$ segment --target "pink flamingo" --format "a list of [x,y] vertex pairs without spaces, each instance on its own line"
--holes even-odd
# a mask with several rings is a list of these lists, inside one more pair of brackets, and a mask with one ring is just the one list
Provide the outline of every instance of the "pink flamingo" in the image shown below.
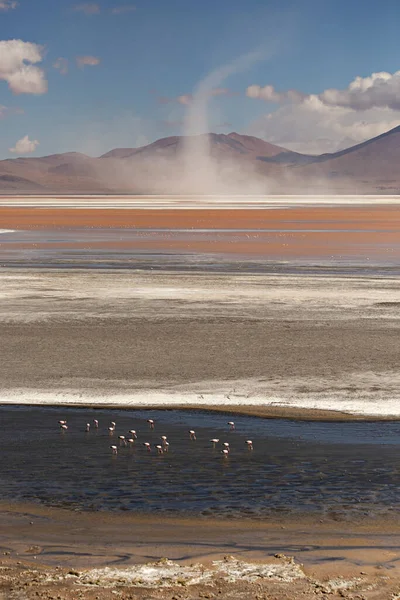
[[126,442],[125,436],[121,435],[119,437],[118,435],[119,442],[120,440],[120,445],[126,446],[127,445]]
[[228,458],[229,454],[229,450],[227,449],[223,449],[221,452],[224,457],[224,458]]
[[130,446],[133,446],[135,441],[135,440],[131,438],[130,437],[127,441]]
[[189,430],[190,440],[196,440],[197,438],[196,439],[196,434],[194,430]]
[[93,420],[93,421],[95,429],[98,429],[99,427],[99,421],[96,419]]
[[86,426],[85,430],[86,432],[90,432],[90,423],[87,423]]
[[134,440],[137,439],[137,435],[135,430],[130,430],[129,432]]
[[249,451],[253,450],[253,442],[250,440],[246,440],[245,443],[247,446]]
[[151,452],[151,446],[149,442],[144,442],[143,444],[148,452]]
[[118,454],[118,450],[117,446],[113,445],[110,446],[110,447],[112,451],[113,456],[114,455],[117,455]]
[[155,429],[154,428],[154,420],[150,419],[147,420],[147,421],[149,424],[151,430]]
[[235,423],[232,421],[231,421],[227,423],[230,427],[230,431],[236,430],[235,429]]
[[158,452],[158,454],[163,454],[163,449],[161,445],[155,445],[156,448]]
[[229,443],[225,442],[224,441],[223,445],[225,448],[225,449],[227,452],[228,454],[230,451],[230,447]]
[[68,430],[68,427],[65,423],[61,425],[60,428],[63,433]]
[[167,440],[164,445],[164,452],[167,453],[168,453],[169,449],[169,443]]
[[215,448],[217,443],[219,443],[220,440],[216,438],[214,438],[209,441],[213,444],[213,448]]

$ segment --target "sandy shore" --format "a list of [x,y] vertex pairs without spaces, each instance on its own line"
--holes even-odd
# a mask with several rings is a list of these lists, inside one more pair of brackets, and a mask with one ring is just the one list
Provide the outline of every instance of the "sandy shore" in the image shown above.
[[288,599],[324,597],[393,600],[400,584],[400,531],[398,522],[367,521],[352,524],[321,520],[316,523],[306,518],[288,521],[284,519],[267,522],[214,521],[209,519],[162,519],[92,513],[71,513],[65,510],[3,504],[0,508],[0,598],[74,598],[105,599],[117,597],[128,598],[265,598]]

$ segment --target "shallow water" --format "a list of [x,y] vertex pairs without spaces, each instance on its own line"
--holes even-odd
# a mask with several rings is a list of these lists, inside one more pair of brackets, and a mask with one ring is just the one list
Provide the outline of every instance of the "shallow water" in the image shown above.
[[[73,509],[148,512],[236,517],[263,517],[278,513],[312,512],[338,519],[352,518],[357,515],[397,512],[400,495],[400,423],[341,423],[297,422],[208,413],[204,411],[133,411],[44,408],[0,407],[1,500],[30,501]],[[110,444],[118,444],[118,435],[126,435],[133,427],[139,436],[133,448],[119,447],[117,456],[112,456]],[[145,440],[153,445],[160,443],[160,435],[167,435],[171,446],[168,453],[159,456],[153,448],[149,454],[142,444]],[[99,429],[85,433],[85,425],[96,417],[100,423]],[[224,458],[221,451],[223,441],[230,442],[230,457]],[[67,419],[69,428],[64,434],[59,431],[59,419]],[[118,423],[114,435],[109,436],[108,427],[112,419]],[[156,421],[155,431],[150,431],[146,420],[151,417]],[[220,445],[214,450],[208,440],[220,437]],[[245,441],[250,438],[254,443],[254,451],[247,451]],[[230,432],[227,423],[233,417],[237,429]],[[188,431],[195,428],[197,441],[190,441]]]
[[[367,273],[372,276],[400,276],[400,244],[395,231],[381,230],[370,230],[369,235],[379,234],[377,239],[364,240],[363,230],[315,228],[311,229],[194,229],[89,229],[72,229],[3,231],[0,237],[1,267],[169,270],[207,271],[214,272],[295,273],[360,274]],[[343,246],[343,235],[347,245]],[[308,234],[316,237],[309,239]]]

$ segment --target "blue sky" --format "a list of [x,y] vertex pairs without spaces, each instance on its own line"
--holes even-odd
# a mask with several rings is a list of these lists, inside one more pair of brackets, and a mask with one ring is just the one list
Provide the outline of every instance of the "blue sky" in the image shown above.
[[[89,1],[52,0],[0,0],[0,41],[17,40],[40,45],[42,60],[36,63],[47,83],[47,91],[19,93],[18,87],[10,88],[8,73],[2,77],[2,57],[0,52],[0,96],[1,115],[0,158],[19,155],[18,151],[10,153],[9,149],[26,136],[38,144],[24,149],[39,155],[76,150],[97,155],[115,147],[140,145],[158,138],[182,133],[182,122],[188,107],[182,96],[189,98],[198,83],[212,70],[252,51],[260,53],[258,62],[220,82],[215,93],[210,93],[209,129],[220,132],[236,131],[253,134],[294,149],[313,152],[330,150],[366,139],[400,122],[400,114],[395,102],[383,98],[371,100],[362,110],[354,97],[325,102],[324,91],[330,88],[344,91],[357,76],[364,78],[383,71],[385,90],[390,87],[391,98],[396,97],[399,76],[391,78],[400,68],[400,44],[398,30],[400,7],[398,0],[304,0],[300,1],[274,0],[108,0]],[[305,99],[293,101],[284,95],[270,98],[264,88],[269,84],[279,93],[294,89],[303,94]],[[261,91],[251,98],[245,94],[250,86],[258,86]],[[63,74],[54,66],[59,57],[66,68]],[[318,102],[308,95],[320,95]],[[359,93],[365,97],[364,85]]]

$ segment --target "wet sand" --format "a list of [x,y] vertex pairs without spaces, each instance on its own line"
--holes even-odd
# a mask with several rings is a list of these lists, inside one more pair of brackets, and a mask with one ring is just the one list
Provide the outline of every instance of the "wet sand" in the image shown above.
[[[400,584],[400,531],[398,522],[373,520],[344,525],[335,521],[291,520],[275,518],[273,522],[250,522],[188,519],[144,518],[121,515],[81,513],[23,505],[4,505],[0,506],[0,530],[1,562],[0,597],[9,598],[83,598],[104,600],[118,596],[125,598],[244,598],[311,599],[319,596],[333,598],[393,600]],[[167,558],[174,562],[173,574],[168,576]],[[141,572],[139,565],[149,563],[154,565]]]

